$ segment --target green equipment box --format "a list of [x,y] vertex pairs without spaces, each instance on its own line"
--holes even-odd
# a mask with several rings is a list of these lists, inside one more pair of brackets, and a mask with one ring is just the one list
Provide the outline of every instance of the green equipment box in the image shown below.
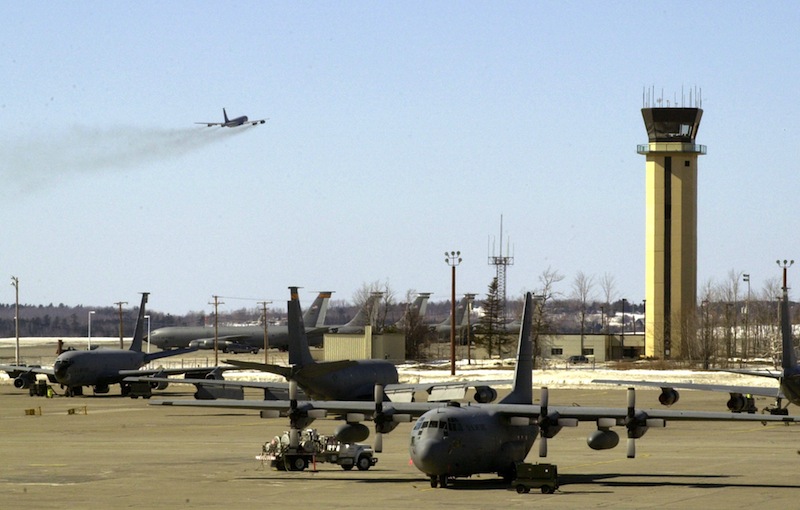
[[516,478],[512,481],[512,485],[518,493],[529,493],[531,488],[539,488],[543,494],[548,494],[552,493],[559,488],[557,470],[557,466],[552,464],[533,464],[521,462],[516,464]]

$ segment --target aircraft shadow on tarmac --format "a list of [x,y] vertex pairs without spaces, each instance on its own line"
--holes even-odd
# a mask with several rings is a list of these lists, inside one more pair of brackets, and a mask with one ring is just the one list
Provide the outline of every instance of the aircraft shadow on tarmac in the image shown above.
[[[748,483],[736,483],[730,475],[679,474],[638,474],[608,473],[606,474],[573,474],[559,475],[560,492],[576,494],[581,493],[612,493],[614,488],[629,488],[676,487],[706,489],[741,488],[752,489],[800,489],[800,485]],[[307,471],[313,476],[301,476],[294,478],[299,482],[306,483],[312,480],[329,481],[333,480],[346,482],[370,484],[409,484],[426,488],[430,485],[428,480],[417,476],[352,476],[342,477],[338,471],[320,470],[316,472]],[[450,482],[447,489],[468,491],[479,490],[511,490],[511,484],[499,478],[489,479],[455,479]],[[285,482],[293,478],[287,473],[282,476],[262,476],[238,477],[239,480],[263,481],[268,480]]]

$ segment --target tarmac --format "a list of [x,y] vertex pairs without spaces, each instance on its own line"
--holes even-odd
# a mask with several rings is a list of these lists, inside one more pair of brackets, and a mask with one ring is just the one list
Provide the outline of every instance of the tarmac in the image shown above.
[[[618,448],[597,452],[586,447],[586,437],[593,429],[592,423],[562,430],[549,444],[549,457],[543,461],[557,465],[561,488],[554,494],[518,494],[493,474],[456,480],[449,489],[431,489],[428,479],[409,462],[407,443],[411,424],[402,424],[384,438],[384,452],[377,454],[379,464],[367,471],[345,471],[331,464],[317,464],[317,471],[276,472],[255,459],[263,444],[289,427],[287,419],[260,419],[258,413],[150,406],[147,400],[119,397],[116,387],[106,396],[36,398],[6,382],[0,386],[0,492],[4,508],[234,508],[279,507],[304,508],[341,508],[368,507],[385,509],[436,508],[482,509],[503,507],[592,508],[794,508],[800,491],[797,427],[784,425],[688,423],[669,422],[665,429],[653,429],[637,442],[637,459],[626,459],[624,431]],[[550,389],[550,405],[593,405],[625,407],[625,389]],[[684,391],[675,409],[723,410],[727,395]],[[193,387],[172,384],[166,391],[154,393],[153,399],[192,399]],[[638,407],[657,407],[657,391],[637,391]],[[337,424],[327,419],[312,424],[322,433],[331,433]],[[540,462],[535,444],[526,461]],[[758,400],[759,408],[769,402]]]

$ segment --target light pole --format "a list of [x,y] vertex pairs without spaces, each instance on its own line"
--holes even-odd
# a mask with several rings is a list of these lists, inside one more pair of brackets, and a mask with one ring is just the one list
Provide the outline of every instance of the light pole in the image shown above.
[[742,356],[740,360],[740,368],[743,366],[744,360],[747,354],[747,349],[749,346],[749,311],[750,289],[750,274],[742,274],[743,281],[747,283],[748,290],[747,295],[744,318],[745,322],[744,339],[744,343],[742,347]]
[[626,298],[622,298],[622,309],[621,332],[620,340],[621,346],[621,356],[620,360],[624,358],[624,349],[625,321],[625,310]]
[[18,366],[20,363],[19,331],[19,280],[16,276],[11,276],[11,285],[15,287],[15,293],[16,297],[15,302],[15,334],[16,338],[15,349],[15,364]]
[[[789,309],[788,306],[788,296],[787,273],[787,269],[794,264],[794,260],[790,260],[788,261],[784,259],[783,261],[777,260],[776,263],[782,268],[783,272],[782,301],[785,308],[782,310],[788,314]],[[783,325],[779,306],[779,327],[782,331]],[[787,332],[781,332],[791,336],[791,329]]]
[[93,311],[89,311],[88,314],[88,331],[87,338],[88,342],[87,343],[87,349],[91,351],[91,340],[92,334],[91,332],[92,316],[97,312]]
[[150,352],[150,342],[151,322],[151,318],[149,314],[147,314],[144,316],[147,321],[147,354],[151,353]]
[[270,301],[262,301],[258,303],[262,305],[263,318],[264,334],[264,346],[265,364],[269,364],[268,355],[269,344],[268,339],[268,332],[267,309],[267,305],[273,303]]
[[462,262],[462,258],[460,256],[460,251],[452,251],[450,252],[445,252],[445,262],[451,266],[452,272],[451,297],[451,318],[450,343],[451,375],[455,375],[455,345],[456,313],[455,297],[456,293],[456,267]]

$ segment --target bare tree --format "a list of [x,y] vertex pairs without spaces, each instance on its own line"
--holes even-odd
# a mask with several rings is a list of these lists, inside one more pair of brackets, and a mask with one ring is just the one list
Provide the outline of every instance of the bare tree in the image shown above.
[[534,292],[535,306],[532,322],[533,358],[534,366],[536,366],[536,359],[540,352],[542,346],[543,336],[550,332],[551,324],[548,316],[546,315],[545,306],[548,301],[552,300],[555,295],[554,286],[565,278],[564,276],[556,270],[549,267],[538,276],[539,284]]
[[607,315],[610,311],[610,305],[616,298],[616,290],[615,277],[607,272],[606,271],[600,281],[600,285],[604,298],[604,311],[603,324],[601,324],[603,332],[607,334]]
[[587,309],[587,305],[590,300],[590,295],[594,284],[592,276],[588,276],[582,271],[578,271],[572,283],[572,297],[579,303],[580,323],[580,354],[584,355],[585,329],[585,325]]
[[372,326],[379,331],[383,330],[386,324],[389,308],[395,304],[395,294],[387,282],[376,281],[369,283],[365,283],[353,293],[353,303],[357,311],[365,307],[371,302],[370,297],[378,293],[383,294],[376,310],[365,310],[368,317],[376,317]]

